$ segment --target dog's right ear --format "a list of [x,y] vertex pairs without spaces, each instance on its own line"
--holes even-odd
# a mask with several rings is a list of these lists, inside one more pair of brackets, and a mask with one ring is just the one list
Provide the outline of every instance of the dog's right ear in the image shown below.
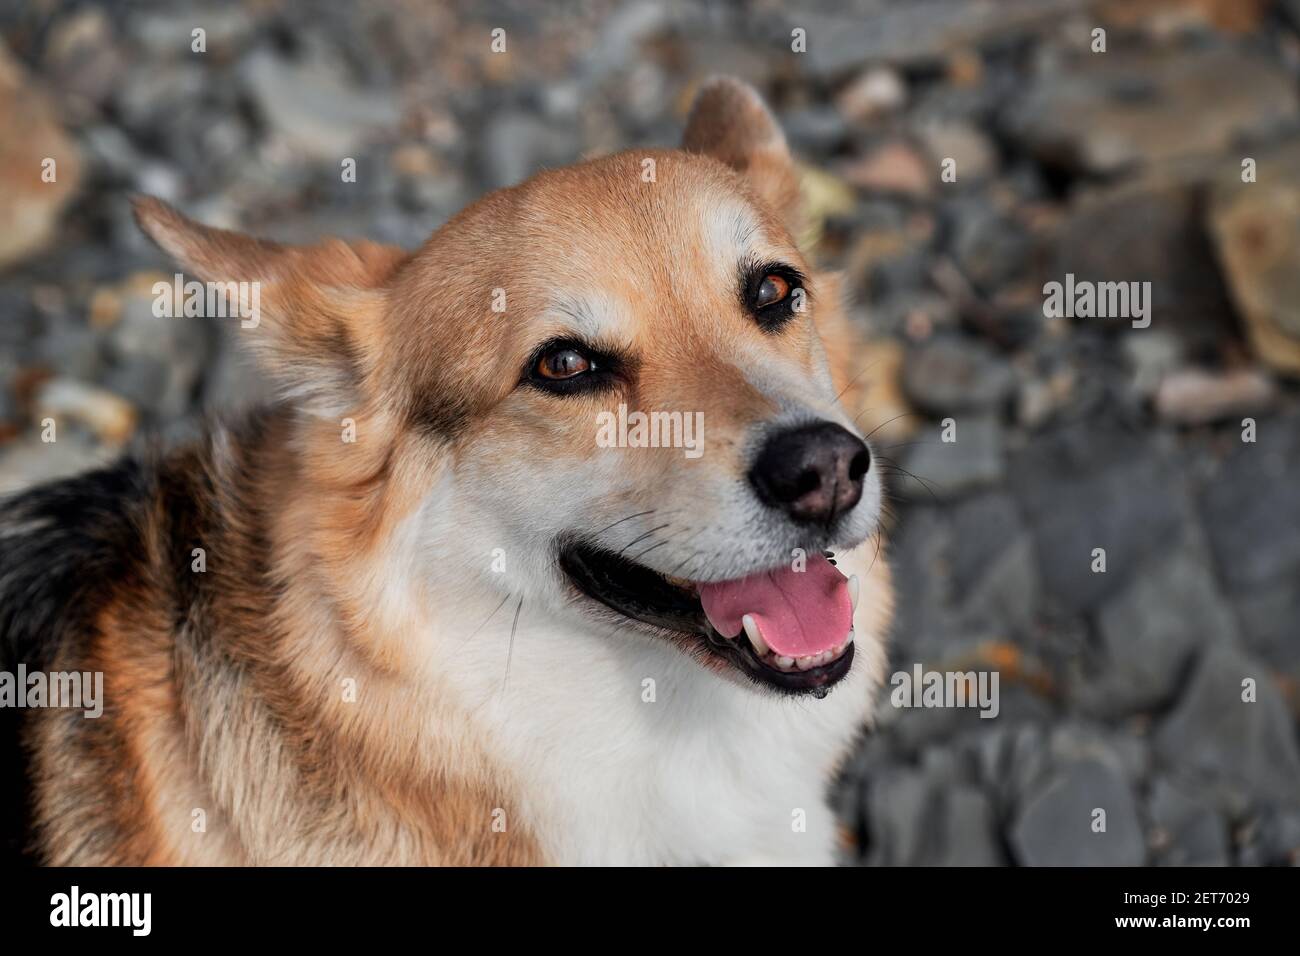
[[752,86],[731,77],[715,77],[705,83],[695,98],[684,135],[683,146],[686,150],[714,157],[742,174],[759,195],[772,207],[792,234],[800,235],[800,191],[798,174],[782,130],[760,95]]
[[231,299],[226,315],[238,314],[237,332],[283,393],[314,414],[331,417],[364,401],[376,358],[382,353],[386,331],[383,287],[398,265],[408,257],[406,251],[365,241],[351,243],[336,239],[310,246],[284,245],[198,224],[156,198],[139,196],[133,203],[136,219],[142,230],[189,273]]

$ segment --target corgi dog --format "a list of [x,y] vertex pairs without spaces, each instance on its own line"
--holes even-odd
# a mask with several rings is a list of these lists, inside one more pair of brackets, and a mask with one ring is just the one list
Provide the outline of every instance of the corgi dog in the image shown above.
[[[102,715],[49,706],[22,711],[29,854],[52,865],[488,865],[834,863],[842,839],[827,797],[835,772],[867,720],[883,675],[892,593],[880,542],[881,479],[856,418],[856,340],[835,275],[819,272],[798,247],[800,182],[783,134],[757,92],[736,80],[712,79],[697,94],[680,149],[633,150],[549,171],[480,199],[437,230],[417,252],[341,239],[299,248],[202,226],[152,197],[136,200],[139,226],[191,275],[208,282],[258,284],[260,320],[230,326],[278,390],[275,405],[205,429],[202,440],[13,495],[0,509],[0,627],[7,660],[33,671],[103,673]],[[689,444],[667,423],[693,422]]]

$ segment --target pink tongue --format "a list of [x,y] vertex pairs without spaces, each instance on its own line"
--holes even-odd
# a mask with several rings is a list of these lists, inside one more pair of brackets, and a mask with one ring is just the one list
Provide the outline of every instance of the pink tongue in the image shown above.
[[821,554],[808,558],[806,569],[800,572],[788,567],[735,580],[700,585],[700,596],[707,619],[719,633],[730,639],[743,631],[742,618],[747,613],[754,618],[766,643],[779,656],[798,657],[818,654],[831,649],[847,637],[852,622],[852,608],[844,576]]

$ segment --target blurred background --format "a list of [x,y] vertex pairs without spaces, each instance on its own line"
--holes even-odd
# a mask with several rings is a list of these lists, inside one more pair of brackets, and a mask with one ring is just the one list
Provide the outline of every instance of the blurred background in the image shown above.
[[[997,670],[1001,712],[880,708],[880,727],[848,764],[833,799],[858,844],[845,861],[875,864],[1300,864],[1300,101],[1300,0],[843,0],[833,3],[303,3],[282,1],[102,3],[3,0],[0,26],[0,492],[92,467],[149,433],[179,440],[200,414],[257,401],[262,387],[234,355],[225,323],[154,318],[151,285],[175,272],[134,229],[127,197],[136,190],[167,198],[201,221],[294,241],[342,233],[414,246],[469,200],[541,168],[634,145],[675,145],[693,89],[714,71],[745,77],[767,94],[804,166],[811,233],[822,263],[845,271],[868,346],[858,359],[872,390],[866,424],[891,476],[890,552],[900,590],[891,669]],[[1152,320],[1045,318],[1043,283],[1076,279],[1152,282]],[[60,421],[57,444],[39,441],[44,416]],[[938,441],[947,417],[958,423],[956,443]],[[505,29],[506,52],[491,53],[492,29]],[[942,160],[955,159],[956,182],[940,181]],[[342,182],[342,159],[356,160],[356,182]],[[39,177],[45,157],[57,160],[55,182]],[[1108,815],[1104,834],[1090,828],[1096,807]],[[807,52],[792,52],[792,30],[803,29]],[[1093,571],[1095,548],[1106,549],[1106,572]]]

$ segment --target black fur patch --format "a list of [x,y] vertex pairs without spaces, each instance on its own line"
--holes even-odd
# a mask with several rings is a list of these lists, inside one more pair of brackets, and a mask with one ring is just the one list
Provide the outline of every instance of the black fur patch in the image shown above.
[[[128,459],[110,467],[31,489],[0,500],[0,669],[14,673],[20,661],[29,672],[51,670],[69,642],[85,632],[113,583],[145,553],[140,516],[150,494],[151,481],[138,463]],[[30,816],[27,757],[20,741],[24,712],[16,708],[0,708],[0,849],[5,863],[31,862],[25,855]]]

